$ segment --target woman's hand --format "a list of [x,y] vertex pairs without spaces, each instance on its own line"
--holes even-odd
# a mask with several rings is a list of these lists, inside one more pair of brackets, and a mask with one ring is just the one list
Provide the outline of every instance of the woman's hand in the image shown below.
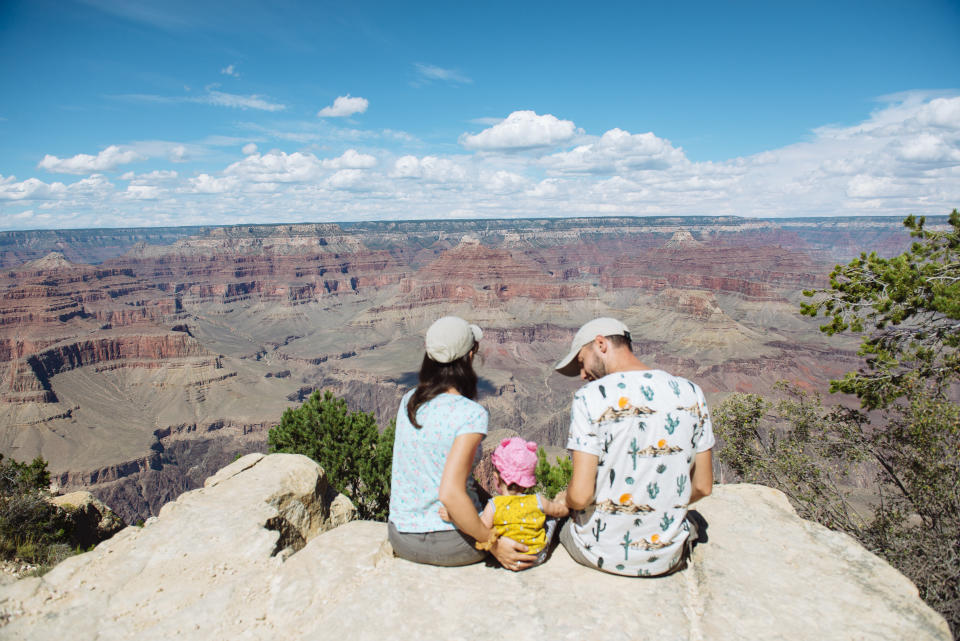
[[538,557],[524,553],[528,550],[528,546],[506,537],[501,537],[496,542],[490,551],[504,568],[513,571],[519,571],[531,567]]

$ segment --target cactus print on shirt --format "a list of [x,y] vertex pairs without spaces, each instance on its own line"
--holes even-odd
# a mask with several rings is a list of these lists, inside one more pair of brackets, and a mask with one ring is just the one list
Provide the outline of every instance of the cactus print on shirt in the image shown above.
[[598,456],[595,504],[573,517],[573,538],[585,557],[605,571],[632,576],[656,575],[668,571],[677,561],[689,532],[685,519],[690,493],[690,466],[696,453],[710,450],[715,443],[704,394],[695,383],[660,370],[645,370],[611,374],[584,386],[574,395],[567,448]]
[[[486,435],[488,428],[488,411],[477,403],[457,394],[441,394],[418,408],[417,419],[422,427],[418,429],[411,424],[407,416],[407,404],[412,394],[412,390],[403,396],[397,415],[392,467],[389,521],[393,522],[399,532],[430,532],[456,529],[453,524],[442,520],[438,513],[440,505],[438,491],[446,459],[455,438],[461,434],[478,433]],[[478,446],[476,457],[481,453]]]

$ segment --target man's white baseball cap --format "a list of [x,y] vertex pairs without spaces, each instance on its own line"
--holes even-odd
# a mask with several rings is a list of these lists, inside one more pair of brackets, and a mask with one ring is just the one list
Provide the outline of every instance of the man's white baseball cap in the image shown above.
[[592,342],[598,336],[606,336],[623,335],[629,338],[630,332],[626,325],[617,319],[606,317],[592,320],[582,326],[573,338],[570,352],[560,361],[554,367],[556,371],[565,376],[577,376],[580,372],[580,366],[577,361],[577,357],[581,349]]
[[446,316],[435,321],[426,332],[425,347],[427,355],[433,360],[440,363],[450,363],[460,358],[469,352],[475,343],[480,341],[483,336],[482,330],[476,325],[468,323],[461,318],[454,316]]

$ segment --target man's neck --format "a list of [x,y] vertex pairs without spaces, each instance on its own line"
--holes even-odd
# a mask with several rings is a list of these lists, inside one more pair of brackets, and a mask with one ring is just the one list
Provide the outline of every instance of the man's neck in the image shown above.
[[611,374],[632,371],[640,371],[652,369],[638,359],[635,355],[624,347],[621,353],[614,354],[608,361],[606,371],[608,375]]

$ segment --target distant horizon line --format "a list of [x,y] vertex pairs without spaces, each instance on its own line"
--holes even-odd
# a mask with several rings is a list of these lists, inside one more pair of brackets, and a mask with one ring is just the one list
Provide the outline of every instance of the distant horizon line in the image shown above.
[[[418,218],[387,220],[300,221],[195,225],[170,225],[115,227],[79,227],[18,229],[14,228],[0,228],[0,235],[31,233],[62,233],[86,231],[159,230],[206,230],[249,227],[270,228],[289,226],[321,226],[325,225],[355,227],[403,226],[412,224],[439,223],[446,225],[462,223],[495,223],[502,224],[540,221],[553,222],[638,220],[653,221],[722,221],[803,222],[853,220],[877,221],[903,220],[912,214],[891,214],[767,217],[740,216],[731,214],[719,215],[673,215],[576,216],[485,218]],[[948,220],[951,213],[914,215],[929,220]]]

